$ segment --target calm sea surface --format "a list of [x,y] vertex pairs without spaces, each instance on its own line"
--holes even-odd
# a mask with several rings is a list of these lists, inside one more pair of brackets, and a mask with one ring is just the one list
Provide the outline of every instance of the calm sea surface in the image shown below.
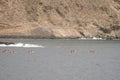
[[120,80],[120,40],[110,40],[112,41],[106,40],[79,40],[71,39],[73,40],[57,39],[0,39],[0,41],[8,42],[21,43],[28,44],[32,44],[44,46],[44,48],[38,47],[34,48],[30,47],[29,48],[17,47],[0,47],[0,80]]

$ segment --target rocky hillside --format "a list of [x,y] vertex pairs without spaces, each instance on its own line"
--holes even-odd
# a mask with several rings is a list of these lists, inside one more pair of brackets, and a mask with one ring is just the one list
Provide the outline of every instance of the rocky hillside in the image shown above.
[[120,40],[120,0],[0,0],[0,37],[22,37],[41,38],[90,38],[94,37],[101,38],[119,38]]

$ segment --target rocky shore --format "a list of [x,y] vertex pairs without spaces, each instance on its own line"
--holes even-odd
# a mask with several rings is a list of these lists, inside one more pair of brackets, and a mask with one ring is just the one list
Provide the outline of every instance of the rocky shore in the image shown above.
[[120,39],[120,0],[63,0],[65,1],[61,0],[0,0],[0,37],[26,38],[94,38],[113,39]]

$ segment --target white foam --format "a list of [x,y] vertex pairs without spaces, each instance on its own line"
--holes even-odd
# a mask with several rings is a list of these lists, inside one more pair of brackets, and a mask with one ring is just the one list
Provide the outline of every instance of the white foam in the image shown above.
[[0,44],[0,47],[24,47],[24,48],[37,47],[44,48],[44,46],[40,45],[30,44],[18,43],[14,44],[7,45],[3,44]]
[[79,40],[104,40],[101,38],[94,37],[92,38],[79,38]]
[[93,37],[94,40],[101,40],[103,38],[99,38]]
[[44,48],[44,46],[40,45],[28,44],[26,44],[22,47],[27,47],[25,48],[30,47],[39,47]]

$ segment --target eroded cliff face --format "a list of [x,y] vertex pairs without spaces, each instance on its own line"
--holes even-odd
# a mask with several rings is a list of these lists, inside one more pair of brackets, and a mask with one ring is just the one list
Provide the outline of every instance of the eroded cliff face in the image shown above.
[[41,38],[83,38],[81,37],[90,38],[94,37],[101,38],[119,38],[120,40],[120,0],[63,0],[65,1],[61,0],[0,0],[0,37],[22,37]]

